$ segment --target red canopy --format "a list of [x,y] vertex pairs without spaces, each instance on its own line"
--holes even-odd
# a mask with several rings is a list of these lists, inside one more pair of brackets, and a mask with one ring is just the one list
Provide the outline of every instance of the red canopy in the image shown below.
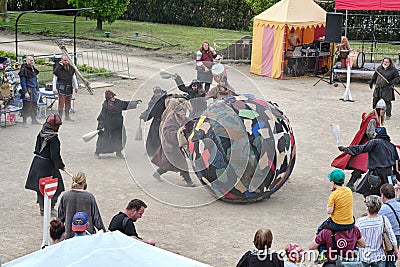
[[335,3],[335,9],[340,10],[400,10],[400,1],[398,0],[336,0]]

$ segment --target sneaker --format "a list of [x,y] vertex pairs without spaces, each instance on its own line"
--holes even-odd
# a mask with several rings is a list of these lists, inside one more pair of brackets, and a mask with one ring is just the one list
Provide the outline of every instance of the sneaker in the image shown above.
[[120,152],[118,153],[116,153],[116,157],[121,159],[125,159],[124,155]]
[[96,159],[100,159],[100,155],[98,153],[94,153],[94,158]]
[[322,264],[326,262],[327,260],[327,258],[324,252],[322,255],[321,253],[318,257],[314,262],[314,264]]
[[163,181],[160,174],[158,172],[154,172],[152,176],[160,182],[164,182]]

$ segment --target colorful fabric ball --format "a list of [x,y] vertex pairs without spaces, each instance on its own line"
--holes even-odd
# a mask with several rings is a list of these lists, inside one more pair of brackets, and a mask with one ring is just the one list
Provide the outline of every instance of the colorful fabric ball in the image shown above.
[[194,169],[198,178],[215,197],[222,200],[232,202],[255,202],[267,198],[276,191],[287,181],[294,167],[296,152],[294,135],[288,119],[276,104],[256,98],[252,95],[239,95],[226,98],[210,105],[200,118],[194,123],[188,144],[189,155]]

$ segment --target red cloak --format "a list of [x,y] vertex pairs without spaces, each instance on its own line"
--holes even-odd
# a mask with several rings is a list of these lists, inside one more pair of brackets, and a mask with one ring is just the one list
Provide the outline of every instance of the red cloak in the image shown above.
[[[344,170],[344,169],[348,169],[352,170],[357,169],[366,172],[368,171],[367,166],[368,157],[368,153],[363,153],[355,156],[351,156],[351,155],[344,152],[341,154],[332,161],[331,166]],[[362,121],[360,125],[360,128],[353,139],[349,146],[358,145],[362,145],[366,143],[368,139],[365,133],[368,125],[371,119],[375,119],[376,123],[376,127],[379,127],[379,122],[375,114],[372,114],[365,118],[366,113],[362,113]]]

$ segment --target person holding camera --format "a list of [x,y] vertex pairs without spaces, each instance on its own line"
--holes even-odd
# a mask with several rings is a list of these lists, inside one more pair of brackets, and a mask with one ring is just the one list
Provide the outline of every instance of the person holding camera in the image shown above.
[[99,158],[101,154],[112,153],[116,152],[116,156],[121,159],[125,158],[121,151],[122,151],[125,145],[126,141],[126,135],[125,128],[123,124],[122,110],[134,109],[142,102],[141,100],[125,101],[115,98],[116,94],[110,90],[106,90],[105,93],[105,100],[102,105],[102,109],[97,119],[98,123],[97,129],[99,130],[97,143],[96,144],[95,158]]

